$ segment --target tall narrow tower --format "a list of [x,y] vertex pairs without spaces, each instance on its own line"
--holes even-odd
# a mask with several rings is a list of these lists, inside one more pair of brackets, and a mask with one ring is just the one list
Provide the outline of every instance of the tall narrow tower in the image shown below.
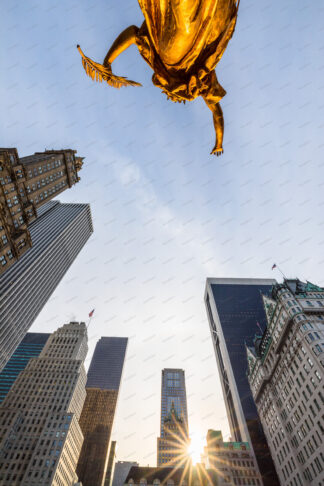
[[84,441],[77,468],[77,474],[83,486],[102,486],[105,479],[107,469],[109,446],[120,385],[128,340],[128,338],[116,337],[101,337],[96,346],[89,369],[86,387],[86,398],[80,420],[80,424],[84,437]]
[[160,434],[162,438],[164,435],[164,423],[165,419],[169,414],[173,404],[175,410],[179,416],[181,416],[188,430],[188,423],[187,404],[185,380],[185,372],[181,369],[175,369],[167,368],[162,370],[161,400],[161,413]]
[[189,442],[187,406],[185,379],[185,375],[184,370],[178,369],[163,369],[162,374],[161,401],[161,425],[160,436],[157,440],[157,466],[184,466],[187,453],[187,447]]
[[79,420],[86,393],[85,388],[86,377],[84,362],[87,352],[87,331],[84,323],[71,322],[60,328],[50,336],[39,357],[31,359],[25,369],[19,376],[0,407],[0,483],[4,486],[33,486],[38,483],[44,486],[72,486],[78,480],[75,471],[83,440]]
[[256,457],[259,469],[262,476],[264,486],[278,486],[279,482],[249,385],[247,375],[247,365],[245,344],[252,345],[255,333],[260,327],[265,328],[266,320],[261,294],[261,292],[268,295],[276,281],[268,279],[207,279],[205,295],[205,301],[212,339],[214,347],[232,437],[237,442],[248,442]]
[[90,208],[88,204],[62,204],[57,201],[50,201],[38,210],[38,217],[30,226],[30,231],[33,241],[33,247],[27,252],[0,277],[0,371],[1,371],[23,338],[61,280],[89,238],[93,230]]

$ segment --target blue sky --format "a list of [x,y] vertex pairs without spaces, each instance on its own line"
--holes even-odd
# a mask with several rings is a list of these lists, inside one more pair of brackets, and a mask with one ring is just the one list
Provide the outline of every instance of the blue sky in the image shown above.
[[323,118],[324,96],[323,92],[324,10],[321,2],[242,0],[235,35],[217,69],[218,79],[228,92],[222,103],[225,119],[224,155],[218,158],[208,155],[215,142],[211,114],[201,99],[185,105],[173,104],[151,84],[152,71],[133,46],[113,63],[114,72],[141,82],[144,87],[115,89],[91,81],[84,73],[76,46],[79,42],[87,55],[98,61],[102,60],[115,37],[130,24],[140,25],[143,19],[136,0],[113,1],[109,0],[2,2],[0,112],[0,146],[16,146],[21,156],[48,148],[72,147],[85,159],[80,184],[60,197],[65,202],[90,202],[96,231],[32,327],[34,331],[52,331],[71,318],[85,320],[91,308],[96,308],[90,331],[88,364],[97,338],[103,335],[129,336],[130,340],[114,433],[119,445],[118,458],[156,465],[156,441],[159,431],[161,368],[180,367],[186,370],[190,431],[205,437],[208,428],[221,428],[227,438],[229,431],[203,301],[205,277],[281,277],[270,269],[276,261],[287,276],[310,280],[323,286],[324,201]]

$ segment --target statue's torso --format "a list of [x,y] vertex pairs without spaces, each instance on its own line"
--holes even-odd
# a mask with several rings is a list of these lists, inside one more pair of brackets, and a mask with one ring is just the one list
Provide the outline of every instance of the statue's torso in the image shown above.
[[219,37],[226,27],[233,11],[235,0],[138,0],[145,17],[146,23],[150,38],[158,55],[167,69],[187,70],[192,67],[195,61],[201,54],[205,47]]

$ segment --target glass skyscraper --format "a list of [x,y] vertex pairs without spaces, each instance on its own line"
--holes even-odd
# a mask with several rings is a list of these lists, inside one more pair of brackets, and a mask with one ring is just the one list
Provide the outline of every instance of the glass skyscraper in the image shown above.
[[31,223],[29,228],[33,243],[32,247],[0,277],[0,371],[2,370],[61,280],[83,247],[93,231],[90,209],[89,204],[62,204],[58,201],[51,201],[37,210],[37,219]]
[[0,374],[0,403],[3,401],[12,386],[20,373],[25,369],[28,363],[31,358],[38,357],[44,346],[45,345],[50,334],[46,333],[27,333]]
[[205,297],[208,318],[228,416],[232,437],[236,442],[249,442],[253,448],[262,477],[264,486],[275,486],[279,484],[268,446],[251,392],[247,377],[247,363],[245,345],[252,346],[255,334],[266,328],[266,318],[261,293],[266,295],[270,293],[275,280],[265,279],[207,279]]
[[96,346],[89,369],[86,387],[86,398],[80,419],[80,424],[84,440],[77,468],[78,477],[83,486],[103,486],[107,471],[109,446],[121,380],[128,339],[121,337],[101,337]]
[[186,467],[187,451],[189,440],[188,421],[185,376],[184,370],[169,368],[162,370],[161,405],[161,425],[160,436],[157,440],[157,466]]
[[185,380],[185,372],[181,369],[173,369],[169,368],[162,370],[161,404],[161,414],[160,433],[161,437],[164,437],[164,422],[166,418],[170,413],[171,409],[173,403],[178,416],[184,420],[185,425],[188,431],[188,423],[187,404]]

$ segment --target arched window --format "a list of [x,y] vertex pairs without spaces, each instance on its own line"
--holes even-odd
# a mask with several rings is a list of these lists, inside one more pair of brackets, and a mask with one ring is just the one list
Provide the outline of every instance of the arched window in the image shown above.
[[167,486],[174,486],[174,481],[172,479],[168,479],[167,482]]
[[154,479],[153,484],[153,486],[159,486],[160,484],[160,480],[158,479]]
[[133,479],[129,479],[128,484],[129,486],[133,486],[134,484],[134,480]]
[[147,482],[145,478],[141,478],[140,481],[140,486],[146,486],[147,484]]

